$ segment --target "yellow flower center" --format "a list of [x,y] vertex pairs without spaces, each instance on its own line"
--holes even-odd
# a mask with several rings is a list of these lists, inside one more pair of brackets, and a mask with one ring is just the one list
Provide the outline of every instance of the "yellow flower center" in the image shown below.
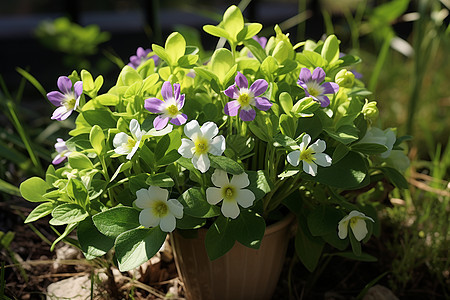
[[209,149],[209,145],[208,141],[204,138],[202,137],[200,137],[196,139],[195,144],[195,153],[199,154],[199,155],[207,153]]
[[133,138],[129,136],[127,140],[126,146],[131,152],[131,148],[132,150],[134,146],[135,146],[136,142]]
[[227,201],[234,200],[235,192],[235,191],[234,187],[230,186],[227,186],[222,188],[222,195],[224,199],[225,200]]
[[314,156],[315,153],[312,148],[308,148],[302,151],[301,150],[300,156],[300,160],[307,161],[305,162],[309,163],[313,162],[316,158]]
[[167,215],[168,211],[169,210],[167,205],[164,201],[158,200],[159,201],[155,201],[152,206],[152,211],[153,215],[157,216],[157,217],[161,218]]
[[71,110],[75,107],[76,101],[76,99],[72,97],[73,98],[69,98],[63,101],[63,105],[67,108],[65,109]]
[[316,97],[320,95],[320,91],[314,88],[310,88],[309,87],[308,92],[311,96]]
[[241,93],[238,98],[239,99],[237,99],[239,103],[242,106],[240,107],[245,107],[249,105],[251,97],[250,99],[250,97],[248,93]]
[[171,116],[169,117],[174,117],[178,114],[179,110],[178,110],[177,106],[172,104],[168,107],[167,108],[167,113]]

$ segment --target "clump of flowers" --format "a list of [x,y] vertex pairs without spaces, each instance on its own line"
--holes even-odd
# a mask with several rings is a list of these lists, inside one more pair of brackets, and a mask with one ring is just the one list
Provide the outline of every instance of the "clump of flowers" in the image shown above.
[[[378,219],[371,206],[376,200],[377,191],[387,185],[399,188],[408,188],[402,174],[408,159],[394,130],[376,127],[376,102],[366,98],[370,93],[347,70],[349,62],[360,60],[350,55],[341,58],[338,38],[332,34],[322,41],[294,44],[276,25],[274,35],[265,40],[255,38],[263,26],[256,23],[244,23],[242,13],[235,5],[226,11],[226,17],[218,26],[206,25],[204,31],[228,41],[228,47],[217,49],[208,57],[194,46],[188,45],[180,33],[174,32],[167,38],[164,46],[154,44],[150,49],[139,48],[129,64],[119,71],[113,88],[100,92],[104,80],[100,75],[96,79],[86,70],[58,78],[58,91],[48,93],[48,100],[58,107],[51,118],[59,121],[72,117],[75,125],[66,141],[59,139],[55,147],[57,154],[44,179],[34,177],[22,182],[20,189],[24,198],[33,202],[43,202],[25,221],[30,222],[51,214],[50,225],[65,227],[59,241],[76,229],[81,250],[90,260],[114,249],[120,271],[130,270],[145,262],[159,250],[169,232],[185,229],[206,230],[221,237],[214,240],[214,247],[206,247],[209,257],[215,259],[223,255],[236,240],[248,247],[257,248],[263,237],[266,225],[290,214],[298,216],[297,236],[317,246],[318,251],[303,251],[301,242],[296,252],[307,268],[313,271],[325,251],[339,252],[351,247],[356,256],[361,254],[361,244],[370,238]],[[237,227],[249,237],[241,240]],[[141,249],[144,244],[146,250],[133,252],[128,249]],[[147,59],[160,58],[158,65]]]

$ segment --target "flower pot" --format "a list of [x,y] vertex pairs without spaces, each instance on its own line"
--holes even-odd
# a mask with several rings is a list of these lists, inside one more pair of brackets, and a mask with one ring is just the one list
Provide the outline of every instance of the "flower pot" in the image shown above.
[[295,216],[290,215],[282,220],[267,227],[259,249],[255,250],[236,242],[232,249],[223,256],[211,262],[206,254],[205,243],[206,229],[199,230],[198,237],[193,239],[185,238],[175,232],[172,236],[172,243],[177,269],[183,280],[187,299],[191,300],[250,299],[270,299],[275,290],[283,265],[289,240],[292,232],[292,226]]

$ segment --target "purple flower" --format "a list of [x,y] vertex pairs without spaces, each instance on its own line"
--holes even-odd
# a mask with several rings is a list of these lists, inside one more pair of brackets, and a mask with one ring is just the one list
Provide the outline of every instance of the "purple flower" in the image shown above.
[[130,61],[127,65],[135,69],[136,69],[144,62],[151,58],[152,59],[156,62],[154,63],[157,64],[159,60],[159,57],[156,55],[154,55],[150,57],[148,57],[148,55],[151,51],[151,49],[145,49],[145,50],[141,47],[139,47],[136,52],[136,55],[134,55],[130,57]]
[[55,165],[60,163],[66,159],[71,153],[71,152],[66,145],[65,141],[63,139],[59,138],[57,138],[57,143],[55,144],[55,148],[58,153],[53,160],[52,163],[55,164]]
[[321,107],[327,107],[330,103],[330,99],[324,94],[332,94],[336,93],[339,89],[339,85],[333,82],[325,82],[322,84],[320,84],[325,78],[326,75],[323,69],[319,67],[314,69],[312,75],[308,68],[302,68],[300,72],[299,79],[296,83],[303,88],[305,92],[307,97],[310,97],[321,104]]
[[54,112],[51,119],[55,119],[59,121],[67,119],[71,115],[72,111],[77,109],[83,89],[82,81],[77,81],[73,86],[73,92],[72,89],[72,83],[70,79],[66,76],[60,76],[58,79],[57,84],[60,91],[53,91],[47,94],[47,97],[51,103],[58,107]]
[[268,83],[263,79],[257,79],[248,89],[248,82],[246,77],[241,73],[239,71],[235,79],[235,84],[227,88],[224,92],[227,96],[233,99],[237,99],[227,103],[224,108],[225,113],[230,116],[237,116],[240,107],[239,117],[244,121],[250,121],[254,120],[256,116],[256,111],[251,107],[254,106],[260,110],[265,111],[269,110],[272,104],[266,97],[257,97],[261,95],[268,89]]
[[180,95],[180,84],[177,83],[173,84],[173,91],[172,86],[169,81],[165,81],[162,87],[161,92],[164,101],[157,98],[150,98],[145,100],[144,108],[153,113],[160,113],[161,115],[157,116],[153,123],[155,129],[158,130],[163,129],[167,124],[170,118],[170,122],[175,125],[181,125],[187,122],[187,118],[186,114],[180,112],[180,111],[184,105],[185,95],[183,94]]

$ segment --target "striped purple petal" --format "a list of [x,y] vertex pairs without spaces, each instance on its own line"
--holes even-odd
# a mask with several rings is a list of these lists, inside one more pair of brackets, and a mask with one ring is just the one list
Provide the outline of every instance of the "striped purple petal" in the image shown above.
[[47,97],[50,102],[56,106],[60,106],[62,101],[67,97],[60,92],[58,91],[52,91],[47,94]]
[[324,80],[326,75],[323,69],[319,67],[318,67],[313,70],[312,79],[313,80],[319,83],[323,81]]
[[248,82],[247,78],[242,74],[243,73],[237,72],[237,74],[235,78],[235,82],[238,88],[239,87],[240,89],[244,88],[248,88]]
[[178,83],[174,83],[176,84],[173,84],[174,97],[177,101],[180,96],[180,84]]
[[266,111],[270,109],[272,105],[272,104],[267,98],[263,97],[256,97],[255,100],[255,105],[259,110]]
[[159,113],[163,112],[165,103],[161,100],[157,98],[150,98],[145,100],[144,107],[147,110],[153,113]]
[[180,98],[176,100],[178,110],[181,110],[183,108],[185,100],[185,95],[183,94],[179,97]]
[[224,92],[227,96],[233,99],[238,99],[240,92],[235,84],[227,88]]
[[319,102],[322,108],[323,107],[327,107],[330,103],[330,101],[328,97],[323,95],[321,95],[316,98],[317,97],[313,97],[313,99]]
[[75,98],[79,98],[83,92],[83,85],[82,81],[77,81],[74,85]]
[[169,120],[169,118],[168,117],[164,117],[160,115],[156,117],[153,123],[154,127],[156,130],[160,130],[164,128],[167,124]]
[[339,91],[339,85],[333,82],[326,82],[321,85],[324,89],[323,94],[333,94]]
[[236,99],[225,104],[224,109],[224,113],[230,116],[236,116],[238,113],[238,109],[239,111],[240,105],[239,103]]
[[171,83],[169,81],[165,81],[163,84],[161,91],[161,93],[163,97],[164,100],[167,100],[173,97],[173,92]]
[[311,73],[309,69],[307,68],[302,68],[300,72],[299,78],[299,82],[307,82],[311,80]]
[[254,109],[246,110],[241,109],[239,115],[240,119],[244,121],[251,121],[255,119],[256,115],[256,111]]
[[266,80],[262,79],[258,79],[251,85],[250,90],[252,93],[253,91],[254,96],[259,96],[264,93],[267,89],[268,88],[268,84]]
[[174,118],[171,119],[170,122],[171,123],[178,126],[181,125],[185,124],[187,120],[187,115],[183,113],[179,115]]
[[58,78],[57,85],[59,89],[63,94],[67,94],[71,92],[72,84],[71,80],[66,76],[61,76]]

